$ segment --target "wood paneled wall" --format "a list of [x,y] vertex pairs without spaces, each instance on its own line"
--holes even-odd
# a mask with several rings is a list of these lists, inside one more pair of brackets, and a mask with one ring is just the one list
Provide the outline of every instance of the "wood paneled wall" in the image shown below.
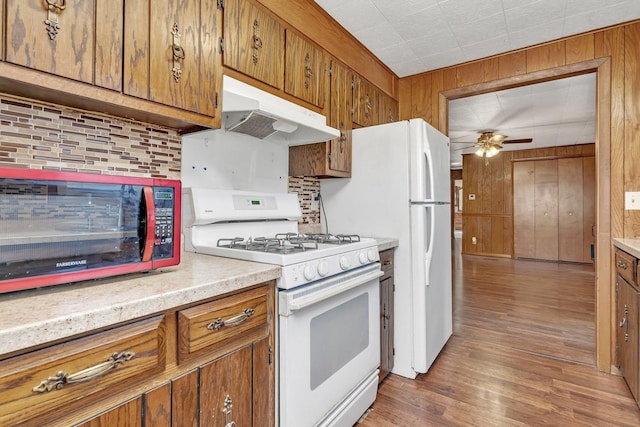
[[[595,144],[585,144],[572,146],[510,151],[504,151],[489,160],[486,166],[484,159],[472,154],[463,155],[463,180],[464,194],[462,252],[466,254],[513,257],[513,188],[512,165],[513,160],[522,159],[555,158],[593,156],[595,152]],[[475,195],[474,200],[469,200],[469,194]],[[476,244],[472,244],[472,237],[476,237]]]
[[596,247],[597,363],[600,370],[609,371],[614,360],[615,338],[614,273],[611,267],[613,260],[611,237],[640,238],[640,211],[624,211],[624,191],[640,191],[640,84],[640,20],[596,31],[517,51],[401,79],[399,83],[400,118],[422,117],[443,132],[447,133],[447,101],[451,99],[593,71],[597,71],[597,85],[598,121],[596,146],[597,190],[597,243]]

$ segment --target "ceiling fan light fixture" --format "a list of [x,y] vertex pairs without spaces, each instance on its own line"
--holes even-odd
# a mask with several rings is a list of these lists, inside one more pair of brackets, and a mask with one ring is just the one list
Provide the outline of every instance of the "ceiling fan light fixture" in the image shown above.
[[487,157],[492,157],[499,153],[499,149],[495,146],[492,145],[487,151]]

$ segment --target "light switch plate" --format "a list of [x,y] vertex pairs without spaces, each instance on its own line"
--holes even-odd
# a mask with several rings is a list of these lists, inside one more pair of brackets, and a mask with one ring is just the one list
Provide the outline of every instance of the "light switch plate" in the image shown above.
[[625,192],[625,210],[640,210],[640,192]]

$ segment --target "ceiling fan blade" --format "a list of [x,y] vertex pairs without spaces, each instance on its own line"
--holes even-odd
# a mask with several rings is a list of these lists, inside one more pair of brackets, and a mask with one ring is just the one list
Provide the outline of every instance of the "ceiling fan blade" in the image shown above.
[[496,134],[498,135],[494,135],[489,138],[489,141],[495,143],[500,143],[506,140],[507,136],[506,135],[502,135]]
[[510,143],[508,144],[521,143],[528,143],[532,142],[532,138],[527,138],[525,139],[520,139],[506,140],[502,141],[503,144]]

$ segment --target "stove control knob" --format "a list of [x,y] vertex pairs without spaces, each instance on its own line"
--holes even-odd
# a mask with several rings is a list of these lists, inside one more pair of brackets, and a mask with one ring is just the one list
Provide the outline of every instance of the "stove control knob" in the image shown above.
[[364,252],[360,252],[362,253],[359,253],[358,257],[360,264],[366,264],[367,262],[367,254]]
[[343,256],[340,257],[339,262],[340,266],[342,270],[346,270],[351,267],[351,259],[348,257],[343,255]]
[[318,265],[317,267],[317,271],[319,275],[319,276],[324,277],[328,274],[329,270],[328,264],[326,261],[321,261]]
[[376,261],[376,257],[377,251],[373,249],[368,249],[367,252],[367,257],[370,262],[372,262]]
[[315,270],[312,266],[308,265],[304,267],[304,269],[303,274],[306,280],[310,280],[314,279],[316,274]]

